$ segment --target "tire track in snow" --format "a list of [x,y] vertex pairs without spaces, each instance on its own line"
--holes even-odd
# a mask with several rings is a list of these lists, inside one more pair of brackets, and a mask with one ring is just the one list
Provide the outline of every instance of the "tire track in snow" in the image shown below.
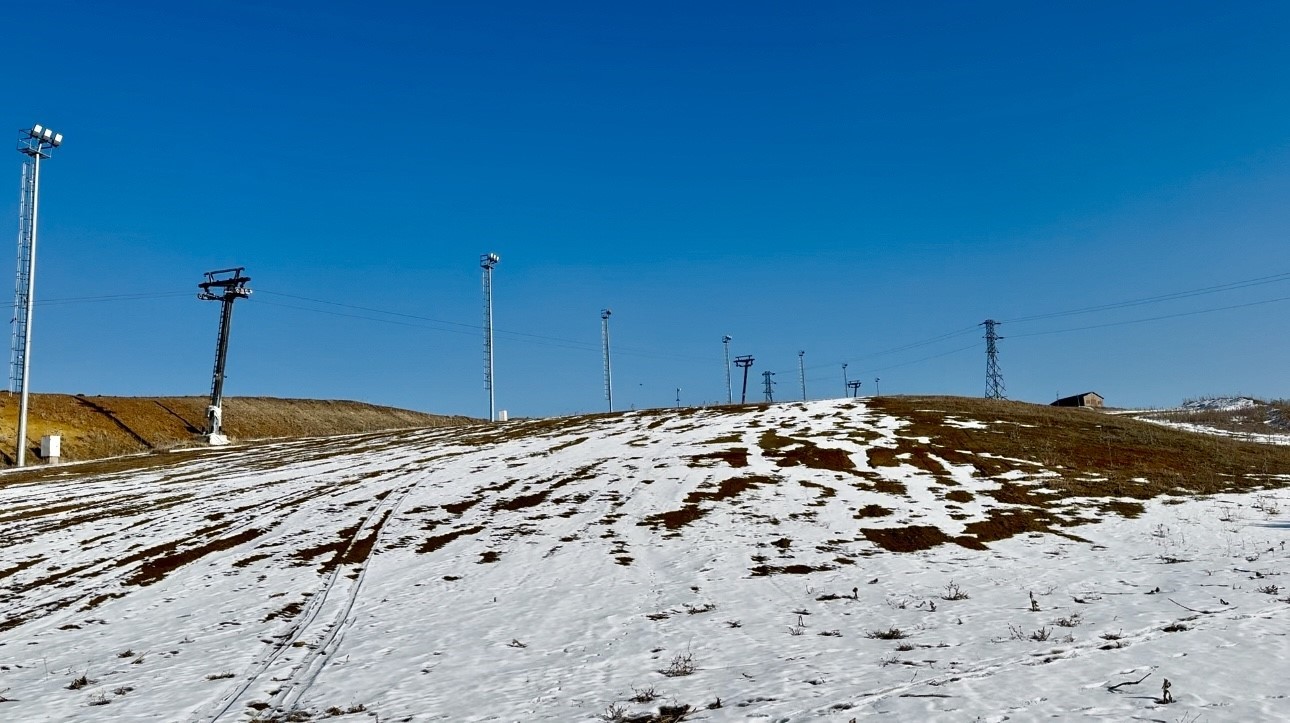
[[[374,538],[369,553],[341,604],[341,610],[326,625],[322,640],[291,668],[286,680],[273,679],[284,684],[273,696],[269,706],[275,709],[294,706],[317,678],[325,666],[329,655],[353,621],[350,616],[360,593],[370,557],[377,547],[386,522],[422,480],[416,479],[407,484],[397,495],[388,495],[368,513],[363,522],[353,534],[339,557],[342,561],[369,532]],[[315,625],[342,576],[350,570],[345,563],[339,562],[330,572],[320,591],[310,597],[309,602],[288,631],[263,660],[253,665],[253,670],[218,702],[211,714],[194,716],[192,720],[201,720],[215,723],[228,714],[283,656],[299,644],[304,648],[303,638],[315,629]]]

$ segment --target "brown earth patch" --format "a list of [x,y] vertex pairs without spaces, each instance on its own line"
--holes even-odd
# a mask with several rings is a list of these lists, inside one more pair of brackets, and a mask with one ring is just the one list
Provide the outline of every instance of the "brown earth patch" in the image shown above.
[[814,572],[827,571],[837,569],[834,565],[818,565],[792,564],[785,566],[758,565],[750,569],[751,576],[766,576],[780,574],[808,574]]
[[724,462],[735,468],[748,467],[749,451],[745,448],[731,448],[729,449],[694,455],[690,456],[691,466],[696,466],[696,463],[701,463],[708,460],[716,460]]
[[454,540],[462,536],[477,534],[483,530],[483,526],[473,526],[448,532],[437,536],[433,536],[426,539],[416,551],[421,554],[433,552],[443,547]]

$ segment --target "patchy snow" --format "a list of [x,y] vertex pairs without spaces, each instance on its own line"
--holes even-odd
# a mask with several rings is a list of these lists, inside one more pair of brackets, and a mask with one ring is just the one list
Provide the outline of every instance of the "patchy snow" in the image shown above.
[[[348,721],[590,721],[658,712],[661,705],[690,705],[692,721],[1206,720],[1280,720],[1286,707],[1290,502],[1282,493],[1155,500],[1134,520],[1098,514],[1092,506],[1056,511],[1102,522],[1066,528],[1073,537],[1027,533],[974,550],[950,544],[912,553],[885,552],[858,530],[934,524],[953,534],[1006,504],[982,494],[955,505],[947,490],[979,492],[1001,484],[933,455],[936,474],[905,461],[873,465],[870,450],[890,448],[904,423],[852,401],[778,405],[755,410],[625,415],[280,443],[161,456],[149,468],[96,475],[68,469],[47,480],[0,485],[0,716],[12,721],[245,721],[285,714]],[[1001,475],[1024,485],[1056,476],[1046,469]],[[1166,677],[1175,703],[1158,702]],[[858,518],[873,505],[890,515]]]
[[1207,410],[1212,411],[1237,411],[1257,406],[1258,402],[1254,399],[1246,397],[1214,397],[1208,398],[1189,400],[1183,403],[1180,409],[1191,411]]
[[1244,441],[1278,445],[1290,445],[1290,434],[1265,434],[1221,429],[1203,425],[1145,417],[1138,417],[1141,421],[1190,432],[1230,438]]

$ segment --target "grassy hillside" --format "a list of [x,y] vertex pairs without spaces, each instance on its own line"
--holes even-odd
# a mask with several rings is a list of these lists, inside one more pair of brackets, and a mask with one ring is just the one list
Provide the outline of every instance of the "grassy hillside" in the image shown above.
[[[62,434],[62,460],[77,461],[193,445],[204,428],[206,397],[116,397],[52,394],[36,394],[31,396],[28,423],[28,460],[39,461],[40,438],[48,434]],[[225,399],[224,430],[233,440],[330,435],[418,427],[444,426],[471,423],[470,418],[442,416],[348,401],[286,399],[255,397]],[[14,462],[19,395],[0,393],[0,459],[8,466]]]

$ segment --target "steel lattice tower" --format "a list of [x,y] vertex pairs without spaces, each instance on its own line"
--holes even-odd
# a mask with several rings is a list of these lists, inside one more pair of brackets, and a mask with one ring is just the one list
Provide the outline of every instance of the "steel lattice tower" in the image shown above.
[[608,411],[613,412],[612,385],[612,369],[610,347],[610,340],[609,319],[612,313],[612,309],[604,309],[601,313],[604,371],[604,385],[606,398],[608,402]]
[[489,417],[490,423],[496,421],[496,410],[494,388],[493,317],[492,288],[492,271],[501,258],[495,253],[489,253],[480,256],[480,264],[482,271],[482,283],[484,302],[484,327],[485,331],[483,352],[484,360],[484,380],[489,399]]
[[764,397],[766,402],[774,402],[773,391],[773,385],[777,383],[771,378],[776,374],[772,371],[763,371],[764,387]]
[[986,374],[986,388],[985,397],[993,399],[1006,399],[1006,393],[1002,373],[998,363],[997,341],[1002,338],[997,335],[996,328],[999,322],[989,319],[981,323],[987,329],[985,334],[987,359]]

